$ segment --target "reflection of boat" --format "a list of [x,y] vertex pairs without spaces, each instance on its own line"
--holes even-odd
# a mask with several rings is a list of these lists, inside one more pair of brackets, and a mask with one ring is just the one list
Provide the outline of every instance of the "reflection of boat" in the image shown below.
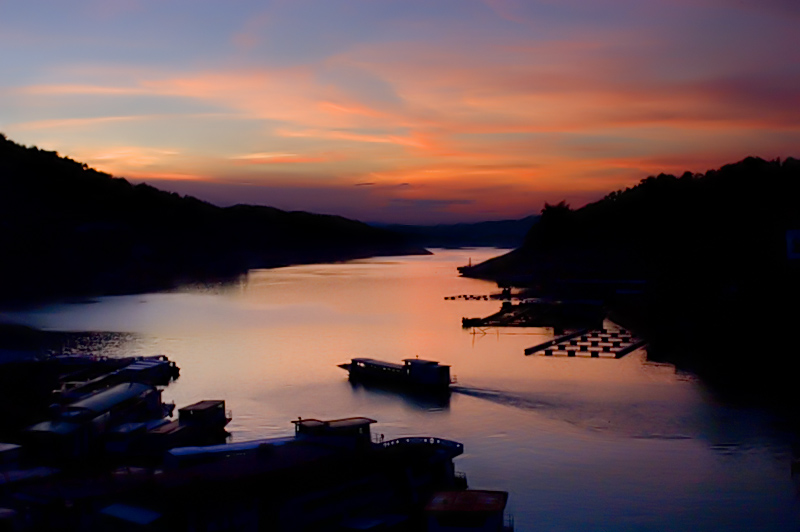
[[504,519],[504,511],[507,503],[508,493],[504,491],[470,490],[436,492],[425,508],[426,523],[428,532],[451,532],[467,530],[479,532],[514,532],[513,516],[509,516]]
[[436,390],[447,390],[452,382],[450,375],[450,366],[442,365],[435,361],[417,359],[404,359],[402,365],[366,358],[355,358],[348,364],[341,364],[340,367],[349,371],[351,380],[396,385],[415,389]]
[[436,389],[412,388],[399,384],[392,384],[351,380],[350,384],[354,393],[366,393],[378,396],[398,399],[404,402],[407,406],[424,411],[433,411],[449,409],[451,392],[450,388]]

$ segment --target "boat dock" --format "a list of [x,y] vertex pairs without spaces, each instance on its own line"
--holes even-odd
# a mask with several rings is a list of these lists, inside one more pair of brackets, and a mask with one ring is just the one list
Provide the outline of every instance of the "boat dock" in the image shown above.
[[646,344],[644,340],[636,337],[629,331],[622,329],[611,329],[601,328],[592,330],[584,329],[564,335],[549,341],[525,349],[525,355],[556,356],[602,358],[621,358]]
[[587,300],[563,301],[528,300],[515,304],[507,300],[502,303],[501,309],[497,312],[484,318],[462,318],[462,328],[468,328],[475,327],[479,328],[492,327],[551,327],[562,330],[570,326],[597,327],[601,325],[604,315],[603,307],[599,302]]

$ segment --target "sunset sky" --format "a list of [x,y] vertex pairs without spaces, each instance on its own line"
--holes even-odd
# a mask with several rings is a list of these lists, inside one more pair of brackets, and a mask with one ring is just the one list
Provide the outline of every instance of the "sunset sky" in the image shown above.
[[53,150],[132,181],[189,194],[222,205],[257,203],[288,209],[339,214],[367,221],[431,223],[523,217],[564,198],[576,207],[658,172],[702,171],[752,155],[768,158],[800,156],[800,3],[796,0],[401,0],[160,1],[116,0],[68,1],[0,0],[0,131],[17,142]]

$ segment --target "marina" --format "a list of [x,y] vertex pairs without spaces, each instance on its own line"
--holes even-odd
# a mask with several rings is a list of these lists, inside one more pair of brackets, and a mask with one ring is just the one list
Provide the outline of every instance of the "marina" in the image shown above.
[[[16,473],[21,466],[12,458],[3,464],[5,471],[0,501],[3,505],[0,524],[13,530],[159,530],[168,531],[225,530],[347,530],[359,523],[370,522],[384,530],[408,531],[425,529],[425,503],[442,490],[466,489],[463,475],[456,474],[452,460],[464,452],[462,443],[431,437],[405,438],[374,442],[370,429],[374,419],[356,417],[334,420],[298,419],[295,423],[295,436],[198,447],[178,447],[167,450],[158,464],[150,467],[120,467],[108,474],[92,468],[52,470],[41,480]],[[511,530],[494,526],[492,521],[480,531]],[[461,510],[474,520],[476,516],[467,509]]]
[[[170,421],[175,405],[162,402],[162,390],[144,382],[120,382],[126,377],[145,381],[164,376],[155,370],[164,367],[177,376],[177,366],[165,356],[127,361],[122,367],[108,366],[103,358],[80,360],[81,374],[89,380],[61,382],[57,396],[62,403],[51,405],[46,421],[37,422],[9,438],[19,443],[0,443],[0,526],[16,531],[60,530],[73,531],[118,529],[178,531],[215,530],[361,530],[366,523],[370,529],[401,531],[424,530],[444,532],[466,519],[476,531],[497,532],[514,530],[503,518],[504,503],[487,506],[476,491],[470,505],[463,496],[457,506],[445,509],[442,501],[467,488],[466,475],[456,472],[453,459],[463,454],[463,443],[432,436],[402,437],[387,440],[369,430],[377,420],[360,416],[329,420],[297,418],[293,435],[229,443],[224,428],[233,419],[223,400],[202,400],[178,409],[178,418]],[[351,364],[366,374],[388,371],[406,385],[427,388],[450,384],[449,367],[421,359],[406,359],[403,366],[356,358]],[[68,357],[60,362],[70,370],[79,361]],[[75,379],[76,371],[65,371],[63,378]]]

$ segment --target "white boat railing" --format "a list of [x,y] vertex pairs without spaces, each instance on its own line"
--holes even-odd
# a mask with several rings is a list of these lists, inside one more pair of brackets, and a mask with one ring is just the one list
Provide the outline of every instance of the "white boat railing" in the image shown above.
[[463,452],[463,444],[455,441],[432,437],[404,437],[382,442],[378,444],[385,449],[400,446],[439,446],[460,452]]

